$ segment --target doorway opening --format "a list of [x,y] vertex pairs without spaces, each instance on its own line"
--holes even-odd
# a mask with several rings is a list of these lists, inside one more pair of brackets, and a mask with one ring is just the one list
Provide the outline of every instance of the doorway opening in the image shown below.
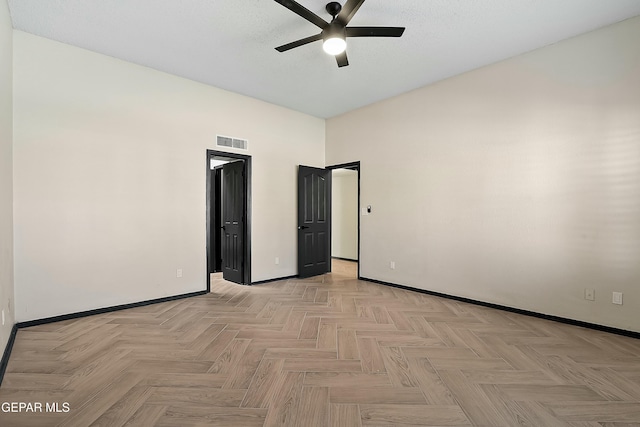
[[330,166],[326,168],[332,172],[331,185],[331,195],[332,199],[331,206],[331,253],[332,263],[344,273],[349,273],[355,263],[355,277],[360,279],[360,162],[354,162]]
[[349,218],[353,232],[353,223],[357,224],[355,233],[350,233],[357,238],[349,243],[357,248],[355,258],[352,246],[349,257],[336,255],[336,260],[343,258],[342,263],[356,264],[357,268],[352,268],[354,278],[360,278],[360,162],[352,162],[321,168],[299,165],[298,172],[298,277],[306,278],[331,272],[334,258],[332,252],[332,236],[336,235],[337,240],[342,236],[342,230],[333,231],[332,220],[334,207],[332,195],[334,186],[333,182],[333,170],[342,170],[355,171],[357,178],[355,185],[356,193],[352,192],[348,203],[351,207]]
[[246,155],[211,150],[207,150],[206,175],[206,221],[207,275],[207,291],[211,291],[211,273],[221,273],[222,279],[241,284],[251,284],[251,274],[251,157]]

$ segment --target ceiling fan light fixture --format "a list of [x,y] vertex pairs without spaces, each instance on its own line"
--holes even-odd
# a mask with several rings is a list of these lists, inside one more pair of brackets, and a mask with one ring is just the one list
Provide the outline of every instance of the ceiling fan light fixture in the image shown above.
[[324,40],[323,45],[323,49],[326,53],[334,56],[343,53],[346,49],[346,42],[344,38],[335,35],[331,37]]

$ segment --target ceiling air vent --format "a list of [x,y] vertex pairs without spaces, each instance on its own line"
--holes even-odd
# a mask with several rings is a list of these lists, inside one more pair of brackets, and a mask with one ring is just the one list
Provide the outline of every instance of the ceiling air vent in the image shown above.
[[248,150],[248,140],[218,135],[217,138],[217,146],[233,148],[243,150]]

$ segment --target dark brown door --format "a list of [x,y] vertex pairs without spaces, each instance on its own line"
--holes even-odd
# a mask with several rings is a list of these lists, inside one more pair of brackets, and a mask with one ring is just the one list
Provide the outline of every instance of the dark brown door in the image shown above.
[[331,171],[300,165],[298,175],[298,277],[309,277],[326,273],[331,269],[330,246],[331,194]]
[[237,283],[243,283],[244,241],[243,237],[244,223],[244,161],[238,161],[223,165],[222,192],[222,261],[223,279]]

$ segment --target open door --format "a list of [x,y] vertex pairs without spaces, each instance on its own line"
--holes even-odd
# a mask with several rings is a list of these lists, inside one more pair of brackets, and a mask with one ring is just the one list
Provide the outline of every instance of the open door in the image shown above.
[[244,161],[236,161],[223,165],[222,191],[223,195],[222,200],[222,265],[223,277],[225,280],[241,284],[243,281],[243,265],[244,241],[243,237],[244,223]]
[[298,275],[302,278],[323,274],[329,272],[331,268],[331,179],[331,171],[327,170],[300,165],[298,173]]

